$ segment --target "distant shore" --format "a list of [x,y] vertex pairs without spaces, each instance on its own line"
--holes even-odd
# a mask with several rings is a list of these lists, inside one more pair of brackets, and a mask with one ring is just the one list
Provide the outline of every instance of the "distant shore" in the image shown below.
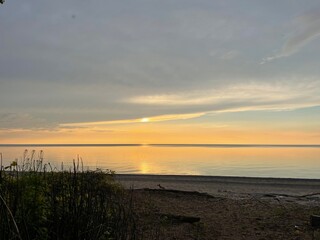
[[305,179],[283,178],[271,178],[249,177],[236,177],[214,176],[202,176],[180,175],[154,175],[132,174],[117,174],[116,179],[126,187],[129,188],[131,187],[135,189],[147,188],[154,189],[172,189],[186,191],[194,191],[206,193],[216,196],[235,197],[239,197],[247,195],[268,194],[289,195],[298,196],[312,194],[320,192],[320,179]]

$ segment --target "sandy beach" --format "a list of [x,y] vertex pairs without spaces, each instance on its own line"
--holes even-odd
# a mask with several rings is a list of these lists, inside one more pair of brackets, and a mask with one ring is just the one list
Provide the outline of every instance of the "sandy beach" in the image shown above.
[[[115,177],[127,188],[134,188],[133,193],[140,213],[141,225],[150,225],[150,239],[239,239],[258,239],[262,240],[273,239],[292,239],[296,240],[319,239],[318,230],[313,228],[310,223],[310,215],[320,214],[320,180],[314,179],[289,179],[267,178],[230,177],[155,175],[142,175],[120,174]],[[183,220],[185,216],[200,220],[192,224]],[[163,219],[170,220],[170,224],[163,224]],[[146,216],[161,216],[158,218],[150,218]],[[160,237],[152,234],[155,232],[160,233]]]
[[137,189],[147,188],[154,189],[172,189],[186,191],[196,191],[202,193],[207,193],[214,196],[221,196],[234,198],[239,197],[244,197],[248,195],[253,195],[257,196],[261,195],[272,194],[283,196],[291,195],[294,196],[300,196],[314,194],[320,191],[320,179],[298,179],[276,178],[263,178],[241,177],[208,176],[194,176],[172,175],[145,175],[123,174],[118,174],[116,177],[125,187]]

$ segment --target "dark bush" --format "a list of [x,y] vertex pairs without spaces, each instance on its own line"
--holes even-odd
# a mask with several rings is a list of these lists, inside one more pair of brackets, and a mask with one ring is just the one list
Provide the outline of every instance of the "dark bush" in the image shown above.
[[0,175],[0,239],[81,239],[85,240],[106,239],[136,239],[136,232],[132,202],[131,196],[114,180],[114,173],[110,171],[84,171],[79,168],[79,162],[68,171],[53,171],[48,164],[44,164],[41,155],[38,160],[33,160],[34,151],[31,158],[24,157],[23,164],[19,165],[15,162],[5,168],[1,166]]

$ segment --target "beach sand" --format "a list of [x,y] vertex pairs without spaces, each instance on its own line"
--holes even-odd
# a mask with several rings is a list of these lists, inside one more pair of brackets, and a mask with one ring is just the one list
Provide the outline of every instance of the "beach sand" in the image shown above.
[[162,187],[166,189],[171,189],[187,191],[195,191],[203,193],[207,193],[214,196],[222,196],[231,198],[240,197],[244,197],[248,195],[254,195],[275,194],[284,196],[287,195],[301,196],[302,195],[313,194],[320,191],[320,179],[297,179],[275,178],[262,178],[242,177],[196,176],[170,175],[145,175],[123,174],[118,174],[116,177],[125,187],[137,189],[147,188],[154,189],[159,189]]
[[[115,178],[127,188],[133,188],[134,197],[141,215],[141,225],[151,222],[150,229],[158,225],[157,233],[161,235],[160,239],[281,239],[317,239],[318,230],[313,229],[310,224],[310,214],[320,214],[320,180],[314,179],[290,179],[268,178],[228,177],[194,176],[142,175],[120,174]],[[162,220],[153,219],[149,220],[144,216],[152,216],[150,212],[157,216],[171,216],[183,216],[200,218],[199,222],[191,224],[183,221],[172,224],[162,224]],[[149,230],[149,239],[157,239],[153,230]],[[149,206],[146,211],[145,206]]]

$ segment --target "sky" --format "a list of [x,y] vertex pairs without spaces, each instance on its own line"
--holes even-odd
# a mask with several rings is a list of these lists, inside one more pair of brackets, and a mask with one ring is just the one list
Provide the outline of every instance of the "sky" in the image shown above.
[[203,143],[320,144],[320,3],[316,0],[285,0],[281,1],[231,0],[218,1],[204,0],[98,0],[91,2],[80,0],[50,1],[35,0],[7,0],[0,8],[0,143]]

